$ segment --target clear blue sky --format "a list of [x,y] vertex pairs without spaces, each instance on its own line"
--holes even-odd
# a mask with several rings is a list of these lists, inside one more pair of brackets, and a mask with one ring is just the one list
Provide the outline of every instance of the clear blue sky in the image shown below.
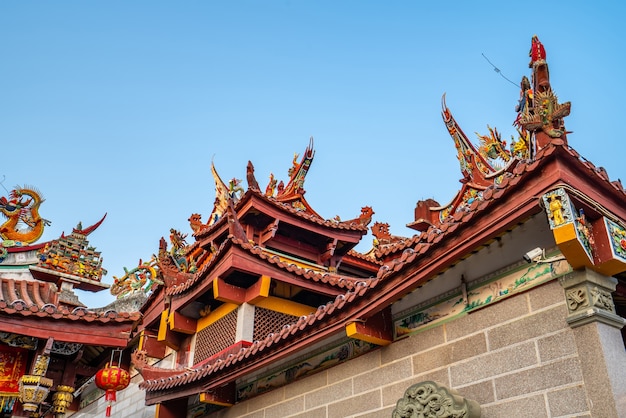
[[[105,222],[89,239],[103,254],[107,283],[157,252],[159,237],[168,236],[171,226],[189,234],[188,217],[194,211],[209,216],[215,195],[210,170],[211,157],[223,179],[244,178],[247,160],[254,162],[258,182],[265,187],[270,172],[285,180],[294,152],[302,153],[313,135],[317,154],[305,184],[307,201],[324,217],[356,217],[364,205],[374,206],[374,221],[389,222],[392,234],[410,236],[415,232],[406,228],[418,199],[433,198],[444,204],[454,197],[461,177],[455,152],[440,115],[442,94],[467,135],[487,132],[487,124],[497,127],[507,139],[512,135],[518,89],[493,70],[482,53],[516,84],[528,71],[528,52],[532,35],[537,34],[546,47],[552,85],[561,101],[572,101],[572,113],[566,120],[570,144],[589,160],[606,168],[612,179],[626,178],[621,128],[626,52],[625,6],[615,1],[524,2],[322,1],[1,1],[0,8],[0,139],[2,147],[0,178],[7,189],[24,184],[37,186],[46,198],[40,213],[52,222],[42,240],[53,240],[80,222],[87,227],[109,213]],[[102,306],[113,299],[107,291],[81,298],[91,307]],[[368,250],[372,240],[368,235],[359,249]]]

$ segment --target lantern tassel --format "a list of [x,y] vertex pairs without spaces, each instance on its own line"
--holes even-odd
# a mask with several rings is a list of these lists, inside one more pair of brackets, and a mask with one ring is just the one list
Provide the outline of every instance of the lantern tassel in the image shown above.
[[111,415],[112,404],[110,403],[108,403],[106,407],[106,412],[105,416],[108,417],[112,416]]

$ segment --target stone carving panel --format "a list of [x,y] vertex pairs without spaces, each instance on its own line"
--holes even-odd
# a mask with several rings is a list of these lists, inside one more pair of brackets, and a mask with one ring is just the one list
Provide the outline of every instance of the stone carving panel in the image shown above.
[[392,418],[479,418],[481,415],[481,409],[479,404],[475,401],[467,399],[461,396],[455,391],[447,388],[432,381],[426,381],[414,385],[408,388],[405,392],[403,398],[399,399],[395,408],[392,413]]
[[598,321],[618,328],[622,328],[626,324],[626,320],[617,315],[612,296],[612,292],[616,290],[617,280],[613,277],[605,276],[591,270],[585,269],[560,277],[559,282],[564,289],[566,302],[568,310],[567,321],[570,326],[575,327]]

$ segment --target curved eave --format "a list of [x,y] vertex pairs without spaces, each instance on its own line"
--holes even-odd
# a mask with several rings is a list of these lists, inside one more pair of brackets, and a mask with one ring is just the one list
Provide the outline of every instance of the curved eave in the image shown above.
[[178,305],[177,299],[190,300],[205,292],[211,285],[213,279],[231,270],[250,271],[254,270],[254,274],[264,274],[282,281],[326,295],[335,296],[343,291],[354,287],[362,278],[351,277],[299,267],[295,262],[283,261],[276,255],[267,253],[260,247],[238,240],[231,236],[223,244],[211,260],[188,281],[178,286],[166,289],[166,295],[175,297],[174,303]]
[[[258,191],[253,189],[249,189],[235,206],[235,210],[239,219],[252,208],[257,208],[272,217],[285,221],[292,220],[290,223],[304,221],[310,228],[322,227],[324,231],[330,231],[359,232],[360,236],[365,235],[368,231],[367,225],[362,225],[355,222],[339,222],[324,219],[318,215],[297,210],[288,204],[279,202],[275,198],[269,197]],[[206,227],[194,234],[197,241],[205,241],[207,237],[214,237],[220,235],[228,226],[224,217],[209,227]]]
[[36,310],[32,308],[17,310],[13,307],[5,306],[4,302],[0,300],[0,332],[21,333],[27,336],[46,339],[51,337],[59,341],[92,345],[98,345],[114,347],[126,347],[130,339],[132,332],[141,318],[139,314],[109,314],[108,316],[96,317],[89,315],[81,317],[68,311],[61,310],[50,313],[46,311]]
[[40,280],[57,283],[58,284],[64,280],[71,281],[74,285],[75,288],[87,291],[96,292],[110,288],[110,285],[102,282],[54,270],[43,267],[35,266],[30,266],[29,268],[33,277]]
[[118,312],[112,311],[100,312],[82,307],[72,308],[58,304],[57,294],[50,284],[29,280],[0,279],[0,332],[21,332],[25,335],[41,338],[47,338],[51,336],[60,341],[90,344],[96,339],[105,345],[118,346],[125,346],[132,330],[141,318],[141,314],[137,312]]
[[6,247],[5,247],[8,252],[11,253],[18,253],[22,252],[35,251],[44,248],[50,242],[45,242],[41,243],[22,246]]

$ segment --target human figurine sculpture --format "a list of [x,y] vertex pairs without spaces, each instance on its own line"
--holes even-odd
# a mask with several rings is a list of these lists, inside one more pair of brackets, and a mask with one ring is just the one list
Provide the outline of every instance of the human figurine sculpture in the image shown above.
[[554,193],[550,197],[550,202],[549,207],[554,224],[556,226],[563,224],[565,221],[563,214],[562,205],[560,201]]

